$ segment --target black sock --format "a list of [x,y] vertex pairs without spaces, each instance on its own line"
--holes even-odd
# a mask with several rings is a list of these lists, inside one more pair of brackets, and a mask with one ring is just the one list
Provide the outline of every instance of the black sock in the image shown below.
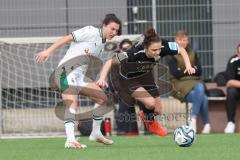
[[145,117],[146,117],[147,121],[154,121],[154,115],[155,117],[154,109],[150,110],[145,107],[144,104],[140,103],[138,103],[139,106],[144,113]]

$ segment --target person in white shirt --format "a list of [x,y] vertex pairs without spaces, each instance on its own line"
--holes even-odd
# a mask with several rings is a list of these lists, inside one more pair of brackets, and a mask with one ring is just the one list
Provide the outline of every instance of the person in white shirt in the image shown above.
[[[42,63],[48,60],[49,56],[53,54],[56,49],[70,42],[72,42],[67,52],[60,62],[58,66],[60,66],[70,60],[77,57],[82,56],[86,56],[101,57],[104,45],[106,40],[110,40],[117,35],[121,35],[121,21],[113,14],[107,14],[103,20],[101,28],[97,28],[92,26],[87,26],[75,31],[68,35],[62,38],[53,44],[47,49],[41,52],[36,55],[35,60],[38,63]],[[86,70],[86,65],[82,65],[76,68],[69,74],[66,76],[67,86],[60,86],[63,100],[70,100],[73,102],[69,106],[69,112],[76,115],[78,103],[78,94],[84,95],[95,101],[95,107],[106,104],[108,100],[107,95],[102,91],[101,87],[108,85],[104,79],[101,79],[96,82],[89,82],[84,81],[84,77]],[[65,148],[86,148],[87,146],[78,142],[75,138],[74,131],[74,118],[66,117],[64,120],[65,127],[67,139],[65,144]],[[100,130],[100,126],[104,115],[98,114],[93,116],[93,129],[89,139],[106,144],[113,144],[113,141],[108,139],[103,136]],[[75,85],[77,87],[81,89],[73,89]],[[111,62],[107,60],[106,65],[107,65]]]

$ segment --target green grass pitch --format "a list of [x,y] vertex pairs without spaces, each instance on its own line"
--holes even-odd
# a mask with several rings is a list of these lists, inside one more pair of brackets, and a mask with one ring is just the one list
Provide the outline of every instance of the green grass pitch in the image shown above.
[[0,160],[65,160],[73,160],[176,160],[224,160],[235,160],[240,158],[240,134],[228,134],[230,135],[222,134],[197,135],[195,143],[190,147],[179,147],[174,143],[172,134],[171,134],[164,138],[150,135],[144,136],[143,135],[130,137],[124,136],[111,136],[115,143],[110,146],[108,146],[94,142],[89,142],[87,137],[81,137],[80,142],[87,145],[89,147],[83,150],[69,149],[65,149],[64,146],[65,139],[61,138],[35,139],[0,139]]

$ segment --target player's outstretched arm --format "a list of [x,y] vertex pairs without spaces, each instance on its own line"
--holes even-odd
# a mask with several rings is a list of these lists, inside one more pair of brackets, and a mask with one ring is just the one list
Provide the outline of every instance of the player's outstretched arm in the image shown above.
[[101,87],[106,87],[104,86],[108,87],[108,85],[106,81],[106,78],[109,71],[111,67],[112,63],[112,59],[111,59],[107,61],[104,65],[101,71],[99,79],[99,80],[95,83]]
[[60,39],[53,44],[47,49],[41,52],[37,53],[35,57],[35,61],[38,63],[43,63],[48,60],[49,56],[54,53],[54,51],[58,48],[59,48],[65,44],[68,43],[73,40],[73,38],[71,34],[68,35]]
[[195,73],[195,70],[191,65],[187,52],[184,48],[180,47],[179,50],[179,55],[180,53],[183,58],[186,68],[184,72],[184,73],[188,72],[189,75],[190,73],[190,75]]

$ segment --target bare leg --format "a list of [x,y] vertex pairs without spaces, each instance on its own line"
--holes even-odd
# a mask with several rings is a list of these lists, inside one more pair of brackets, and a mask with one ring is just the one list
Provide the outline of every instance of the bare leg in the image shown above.
[[142,102],[145,105],[147,109],[152,110],[155,108],[155,103],[156,105],[155,99],[142,87],[137,88],[133,93],[132,96],[133,97],[138,101]]
[[[67,108],[65,109],[69,110],[69,112],[67,111],[65,112],[64,121],[65,128],[67,139],[66,143],[65,144],[65,148],[86,148],[86,145],[80,144],[80,143],[76,141],[74,133],[75,118],[76,110],[77,112],[78,99],[78,95],[74,94],[75,95],[65,94],[64,93],[62,94],[63,100],[71,100],[65,102],[72,102],[69,104],[67,104]],[[70,112],[72,114],[67,114]]]
[[[85,87],[80,90],[80,94],[82,94],[89,97],[96,102],[94,107],[99,107],[100,105],[104,105],[107,103],[108,99],[107,95],[105,94],[99,86],[94,83],[91,83],[86,86],[88,87]],[[113,142],[113,141],[108,139],[103,136],[100,129],[103,118],[103,115],[100,113],[93,113],[93,121],[92,130],[91,134],[89,138],[91,141],[95,141],[105,144],[109,145],[114,143]]]
[[154,119],[154,113],[157,114],[161,114],[161,104],[160,97],[155,98],[150,95],[143,87],[140,87],[134,91],[132,95],[135,99],[143,103],[146,107],[145,111],[148,111],[145,113],[141,111],[139,114],[140,118],[141,117],[149,131],[151,133],[161,136],[166,136],[167,134],[167,130],[160,125],[157,120]]

